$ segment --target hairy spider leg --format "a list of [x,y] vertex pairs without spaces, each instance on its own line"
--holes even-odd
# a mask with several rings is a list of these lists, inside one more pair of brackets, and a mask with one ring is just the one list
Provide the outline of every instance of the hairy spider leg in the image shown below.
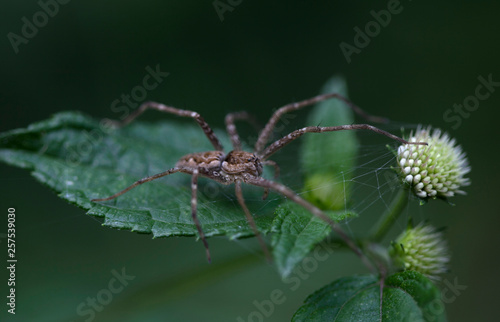
[[246,176],[245,183],[274,190],[298,204],[300,205],[317,217],[327,223],[332,229],[344,242],[347,246],[353,250],[369,268],[373,268],[373,266],[368,258],[363,253],[359,247],[352,241],[337,223],[336,223],[318,208],[297,195],[297,194],[287,187],[279,183],[268,180],[261,177]]
[[331,98],[335,98],[344,102],[356,113],[369,121],[379,123],[386,123],[389,119],[377,116],[372,116],[346,98],[339,94],[333,93],[319,95],[299,102],[297,102],[288,104],[275,111],[260,134],[255,146],[255,153],[260,154],[263,150],[276,124],[283,114],[303,108]]
[[314,126],[306,127],[294,131],[280,139],[269,145],[259,156],[262,160],[266,160],[267,158],[286,145],[306,133],[317,133],[338,131],[349,130],[369,130],[405,144],[424,145],[428,144],[425,142],[409,142],[397,136],[368,124],[354,124],[350,125],[345,125],[329,127],[324,127]]
[[[200,223],[197,217],[197,182],[199,171],[196,167],[192,172],[191,188],[192,192],[191,201],[191,211],[193,222],[195,223],[197,230],[206,250],[206,254],[208,262],[211,262],[211,259],[208,245]],[[119,192],[111,196],[106,198],[94,199],[91,200],[92,202],[107,201],[115,198],[127,192],[137,186],[142,184],[183,170],[179,168],[173,168],[164,172],[151,176],[141,179],[137,181],[133,184]]]
[[164,172],[140,179],[128,187],[117,193],[109,197],[105,198],[91,199],[91,202],[107,201],[115,198],[127,192],[137,186],[142,184],[162,177],[181,171],[181,169],[177,168],[172,168]]
[[115,121],[109,120],[113,125],[120,127],[124,126],[128,124],[148,109],[152,109],[172,114],[183,117],[190,117],[196,120],[196,121],[200,126],[209,140],[217,151],[222,151],[223,147],[219,140],[211,128],[208,124],[197,112],[186,110],[176,108],[159,103],[155,102],[145,102],[124,119],[120,122],[121,121]]
[[244,211],[246,218],[253,231],[259,242],[268,262],[271,262],[271,257],[268,249],[260,233],[257,228],[256,224],[251,214],[244,201],[244,200],[241,187],[241,180],[237,180],[235,183],[235,192],[239,203],[241,207]]
[[[245,111],[236,112],[227,114],[225,118],[226,128],[227,133],[230,137],[233,147],[233,151],[241,151],[241,143],[235,124],[235,120],[243,120],[249,122],[259,133],[260,127],[253,115],[252,115]],[[268,160],[261,163],[264,165],[270,165],[274,167],[274,177],[276,180],[279,176],[279,167],[274,161]],[[262,198],[264,200],[268,197],[269,189],[265,188]]]
[[226,130],[231,140],[233,146],[233,150],[238,151],[242,151],[241,142],[235,126],[235,121],[242,120],[246,121],[252,125],[258,133],[260,131],[261,127],[256,120],[254,116],[245,111],[236,112],[227,114],[225,118]]
[[204,245],[208,262],[211,263],[211,258],[208,243],[206,240],[205,236],[200,223],[197,217],[197,191],[198,183],[197,185],[199,171],[196,167],[192,172],[191,188],[192,192],[191,203],[191,210],[193,222],[194,222],[198,231],[200,238]]
[[[277,163],[271,160],[265,160],[261,162],[264,165],[269,165],[274,167],[274,179],[278,179],[280,173],[280,169]],[[269,190],[268,188],[264,188],[264,193],[262,197],[262,200],[266,200],[269,194]]]

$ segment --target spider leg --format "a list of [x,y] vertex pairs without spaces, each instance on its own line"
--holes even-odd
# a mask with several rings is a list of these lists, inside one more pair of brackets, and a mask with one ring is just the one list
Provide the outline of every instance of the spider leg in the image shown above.
[[211,263],[211,258],[208,244],[206,240],[205,236],[200,223],[197,217],[197,191],[198,183],[197,185],[199,171],[196,167],[192,173],[191,188],[192,192],[191,203],[191,210],[193,222],[194,222],[198,231],[200,238],[202,241],[206,250],[206,254],[208,262]]
[[140,179],[128,187],[117,193],[109,197],[105,198],[95,199],[91,199],[92,202],[105,201],[113,199],[127,192],[135,187],[144,183],[147,182],[175,173],[181,171],[181,169],[177,168],[173,168],[164,172]]
[[155,102],[145,102],[125,118],[121,121],[111,121],[112,124],[119,127],[125,126],[131,122],[145,111],[148,109],[152,109],[172,114],[183,117],[190,117],[196,120],[196,121],[200,126],[209,140],[217,151],[222,151],[223,148],[219,140],[213,131],[205,120],[196,112],[187,110],[179,109],[159,103]]
[[346,244],[350,248],[360,257],[367,266],[371,268],[373,266],[367,257],[363,253],[359,247],[354,243],[342,229],[340,226],[331,219],[322,211],[318,208],[299,196],[286,186],[279,183],[267,180],[261,177],[247,176],[245,182],[252,185],[268,188],[274,190],[298,204],[300,205],[317,217],[327,223],[332,229]]
[[269,165],[274,167],[274,179],[277,179],[279,177],[280,173],[280,169],[277,163],[271,160],[266,160],[261,162],[264,165]]
[[241,142],[234,123],[237,120],[243,120],[247,121],[252,125],[259,131],[260,127],[257,122],[255,118],[250,114],[244,111],[236,112],[227,114],[225,118],[226,128],[228,134],[229,134],[233,147],[234,151],[240,151],[242,150],[241,146]]
[[268,188],[264,188],[264,192],[262,196],[262,200],[266,200],[269,194],[269,190]]
[[[276,179],[278,178],[280,173],[280,169],[276,162],[275,162],[271,160],[266,160],[261,163],[264,165],[270,165],[274,167],[274,179]],[[262,200],[266,200],[269,194],[269,189],[267,188],[265,188],[264,193],[262,197]]]
[[388,121],[386,118],[370,115],[346,98],[336,93],[330,93],[316,96],[299,102],[288,104],[276,110],[260,134],[255,146],[255,153],[260,154],[264,148],[276,124],[283,114],[303,108],[331,98],[336,98],[346,103],[357,114],[371,122],[385,123]]
[[241,187],[241,180],[237,180],[235,183],[235,190],[238,201],[240,205],[244,211],[246,218],[253,231],[259,242],[268,261],[271,262],[271,257],[268,249],[259,231],[258,230],[254,220],[251,214],[244,201],[244,200]]
[[289,143],[306,133],[317,133],[338,131],[347,130],[369,130],[388,137],[392,139],[400,142],[403,144],[428,145],[424,142],[409,142],[401,138],[390,133],[370,125],[366,124],[352,124],[350,125],[345,125],[329,127],[324,127],[314,126],[306,127],[294,131],[280,139],[269,145],[259,156],[261,160],[264,160]]

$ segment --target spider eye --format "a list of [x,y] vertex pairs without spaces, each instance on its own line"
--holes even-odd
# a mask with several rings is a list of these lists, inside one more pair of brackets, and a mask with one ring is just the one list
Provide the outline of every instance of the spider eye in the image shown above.
[[251,162],[253,160],[250,158],[246,160],[248,161],[246,162]]

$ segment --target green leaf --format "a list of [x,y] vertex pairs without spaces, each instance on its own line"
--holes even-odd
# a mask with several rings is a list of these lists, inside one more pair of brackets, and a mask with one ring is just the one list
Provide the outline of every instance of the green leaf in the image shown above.
[[[349,181],[352,177],[359,145],[354,131],[341,131],[322,135],[312,134],[304,137],[300,155],[305,178],[305,198],[322,209],[335,210],[344,209],[349,195]],[[317,104],[309,115],[306,125],[335,126],[355,123],[352,110],[343,102],[337,99],[330,99]],[[323,86],[322,93],[338,93],[347,98],[347,85],[341,77],[333,77]]]
[[[328,236],[331,231],[330,226],[323,221],[312,215],[302,207],[290,201],[288,201],[277,208],[275,212],[276,216],[273,222],[272,230],[273,234],[272,239],[273,252],[275,263],[283,278],[286,278],[292,271],[295,266],[300,263],[303,259],[315,246],[318,243]],[[340,221],[355,216],[355,214],[337,211],[328,211],[327,213],[334,221]]]
[[[354,216],[354,213],[346,209],[349,191],[347,183],[351,177],[358,149],[358,144],[354,131],[342,131],[333,133],[314,134],[304,135],[300,155],[305,184],[302,196],[320,208],[326,210],[333,220],[338,221]],[[273,251],[276,264],[283,278],[289,275],[295,266],[300,263],[309,252],[331,232],[330,227],[313,216],[301,207],[291,202],[287,202],[277,209],[272,229],[274,233],[272,239]],[[352,111],[345,103],[335,99],[331,99],[317,104],[310,113],[306,125],[332,126],[353,123]],[[323,86],[322,93],[338,93],[346,97],[347,92],[345,81],[338,77],[333,77]]]
[[380,300],[380,282],[377,277],[372,275],[364,276],[354,276],[342,278],[318,290],[307,298],[304,305],[296,312],[292,320],[296,322],[301,321],[445,321],[446,317],[443,303],[441,301],[441,295],[438,289],[429,279],[414,271],[405,271],[388,277],[383,288],[382,300]]
[[[187,120],[165,121],[154,124],[137,121],[123,128],[115,130],[98,121],[78,112],[65,112],[57,114],[50,119],[31,125],[27,128],[15,130],[0,134],[0,160],[12,165],[32,170],[33,176],[57,192],[60,197],[87,210],[90,215],[103,218],[103,225],[111,227],[145,233],[152,233],[154,237],[181,236],[197,236],[197,230],[191,219],[190,197],[190,176],[181,173],[177,173],[139,186],[113,200],[93,204],[90,199],[107,197],[127,187],[139,179],[162,172],[174,166],[178,159],[185,154],[214,150],[201,129]],[[302,208],[290,203],[277,212],[278,218],[273,223],[273,211],[284,200],[280,198],[270,198],[264,204],[261,198],[263,189],[247,186],[244,191],[246,203],[255,216],[256,225],[264,235],[272,229],[276,234],[272,243],[276,247],[275,256],[280,272],[285,276],[330,232],[330,228]],[[313,157],[304,159],[306,182],[314,183],[318,175],[323,181],[315,183],[320,187],[312,192],[313,197],[326,191],[321,203],[325,204],[335,196],[341,196],[343,210],[345,197],[343,180],[339,181],[343,192],[323,188],[329,185],[336,188],[338,178],[348,178],[342,173],[353,161],[355,140],[345,138],[351,134],[345,132],[305,136],[304,153]],[[224,186],[201,177],[198,196],[198,216],[206,236],[225,235],[231,238],[254,236],[235,197],[233,186]],[[343,123],[352,123],[348,116],[351,111],[334,100],[315,107],[309,124],[333,125]],[[345,93],[343,81],[335,80],[327,84],[324,91]],[[330,212],[333,220],[341,220],[350,214],[345,211]],[[225,147],[231,146],[227,136],[223,131],[215,131]],[[330,145],[334,150],[321,148]],[[329,176],[336,176],[332,181]]]
[[[89,200],[109,196],[125,188],[140,178],[162,172],[174,166],[180,157],[189,153],[214,150],[199,127],[190,124],[167,122],[148,124],[137,121],[119,130],[112,130],[103,123],[77,112],[63,112],[55,115],[50,119],[32,125],[25,129],[19,129],[0,134],[0,160],[18,167],[31,169],[34,177],[57,192],[60,197],[87,210],[88,214],[105,218],[102,225],[144,233],[152,233],[156,237],[183,235],[193,236],[198,234],[191,218],[190,202],[191,196],[189,175],[178,173],[138,186],[120,197],[106,202],[94,203]],[[234,186],[225,187],[205,179],[200,179],[198,198],[198,215],[206,236],[227,235],[230,239],[253,235],[234,196]],[[259,230],[265,233],[269,231],[273,217],[273,210],[280,201],[266,202],[266,207],[262,208],[262,189],[245,188],[244,193],[250,209],[258,209],[258,214],[255,218]],[[215,131],[226,147],[230,146],[226,134]]]

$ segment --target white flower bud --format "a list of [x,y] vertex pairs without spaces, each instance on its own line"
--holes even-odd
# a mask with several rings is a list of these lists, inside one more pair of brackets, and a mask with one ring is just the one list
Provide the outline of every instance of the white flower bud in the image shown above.
[[408,142],[425,142],[429,145],[412,145],[408,144],[399,146],[397,157],[400,175],[403,181],[409,184],[414,194],[423,199],[432,198],[445,198],[453,196],[456,194],[466,194],[459,188],[470,185],[470,179],[464,177],[470,170],[466,156],[461,147],[455,144],[455,140],[450,138],[446,133],[443,135],[439,129],[432,130],[430,126],[424,130],[420,125],[415,133],[411,133]]

